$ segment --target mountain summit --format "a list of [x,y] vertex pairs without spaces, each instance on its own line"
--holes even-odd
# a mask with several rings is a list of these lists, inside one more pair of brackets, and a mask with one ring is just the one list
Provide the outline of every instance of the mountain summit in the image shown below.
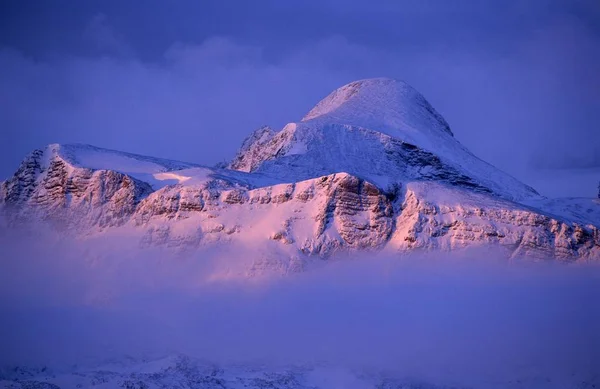
[[250,263],[238,271],[247,276],[270,268],[285,273],[301,270],[315,256],[322,258],[339,251],[380,249],[398,252],[417,249],[446,250],[485,245],[499,246],[513,256],[530,256],[571,260],[600,259],[600,206],[597,199],[545,199],[530,187],[475,156],[455,138],[448,124],[421,94],[402,81],[379,78],[352,82],[330,93],[300,121],[290,123],[278,130],[263,126],[249,136],[227,168],[213,168],[81,145],[50,145],[27,156],[13,176],[0,184],[0,228],[28,221],[45,221],[81,237],[114,234],[136,238],[143,244],[192,249],[219,245],[243,247]]
[[262,127],[244,141],[244,146],[229,165],[231,169],[249,172],[257,172],[280,178],[285,181],[296,181],[339,172],[346,172],[371,181],[384,188],[397,182],[415,181],[438,181],[482,192],[492,193],[505,199],[516,200],[538,197],[537,191],[476,157],[455,138],[448,124],[420,93],[402,81],[383,78],[377,78],[352,82],[334,91],[315,106],[300,122],[290,123],[278,132]]
[[440,131],[451,136],[453,135],[449,126],[446,122],[419,92],[403,81],[385,78],[374,78],[352,82],[337,89],[322,100],[303,118],[302,122],[322,120],[324,121],[375,129],[392,136],[401,134],[396,130],[403,132],[421,132]]

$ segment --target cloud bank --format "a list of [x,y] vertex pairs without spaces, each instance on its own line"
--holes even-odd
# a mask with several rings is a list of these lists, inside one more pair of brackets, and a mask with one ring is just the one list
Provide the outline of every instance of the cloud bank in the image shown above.
[[244,253],[202,252],[186,257],[153,250],[131,250],[116,242],[98,242],[98,247],[65,241],[55,244],[38,237],[37,244],[24,244],[13,236],[1,243],[9,255],[0,264],[1,362],[5,364],[34,363],[57,367],[69,364],[86,365],[127,356],[139,358],[181,353],[220,363],[314,364],[323,363],[352,368],[374,368],[437,383],[456,382],[477,387],[487,380],[550,379],[555,383],[573,376],[593,379],[600,350],[600,311],[596,305],[600,294],[598,268],[509,262],[499,257],[449,254],[417,255],[402,258],[377,255],[335,259],[306,273],[285,278],[271,277],[242,280],[210,281],[214,262],[236,263]]

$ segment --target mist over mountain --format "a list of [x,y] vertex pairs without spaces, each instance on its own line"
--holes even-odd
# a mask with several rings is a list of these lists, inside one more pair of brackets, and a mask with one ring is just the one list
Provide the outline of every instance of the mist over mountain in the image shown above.
[[507,262],[503,253],[488,249],[448,253],[423,253],[404,256],[370,253],[335,257],[317,267],[287,277],[259,276],[242,279],[215,278],[215,268],[244,262],[249,250],[223,249],[181,254],[155,247],[139,248],[125,236],[102,237],[93,243],[64,237],[57,242],[56,231],[38,231],[33,235],[16,230],[0,236],[4,254],[0,265],[1,363],[0,387],[55,386],[62,388],[127,386],[146,387],[305,388],[539,388],[594,387],[599,379],[596,367],[600,348],[598,299],[600,295],[598,266],[532,262],[524,258]]

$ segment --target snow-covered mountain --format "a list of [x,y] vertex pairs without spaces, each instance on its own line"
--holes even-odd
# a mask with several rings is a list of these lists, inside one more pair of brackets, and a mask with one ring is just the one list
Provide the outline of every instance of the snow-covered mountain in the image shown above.
[[73,230],[79,237],[124,232],[146,244],[196,248],[225,243],[255,248],[266,254],[268,266],[287,272],[299,270],[311,256],[323,257],[337,251],[383,249],[395,252],[417,249],[452,249],[490,244],[504,248],[512,255],[522,254],[568,260],[600,259],[600,205],[597,199],[545,199],[533,189],[476,157],[457,141],[446,122],[417,91],[401,81],[386,79],[370,79],[351,83],[336,90],[315,106],[301,121],[289,124],[279,131],[263,126],[245,140],[239,152],[226,168],[210,168],[188,163],[159,159],[81,145],[51,145],[31,153],[12,177],[0,185],[0,203],[9,223],[41,218]]

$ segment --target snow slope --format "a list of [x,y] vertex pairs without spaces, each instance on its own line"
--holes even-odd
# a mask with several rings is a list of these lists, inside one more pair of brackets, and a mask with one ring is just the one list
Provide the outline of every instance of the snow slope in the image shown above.
[[[289,181],[295,181],[342,171],[357,175],[383,186],[389,183],[416,180],[444,181],[452,185],[493,193],[510,200],[520,200],[539,197],[535,190],[476,157],[457,141],[446,122],[425,99],[422,95],[405,83],[398,80],[380,78],[356,81],[339,88],[321,101],[299,122],[286,125],[282,130],[276,133],[271,130],[267,133],[262,129],[251,135],[230,165],[232,169],[259,172]],[[259,146],[252,147],[252,140]]]
[[[192,185],[215,179],[227,180],[250,186],[255,179],[262,185],[261,177],[257,175],[250,177],[242,173],[209,168],[197,164],[145,156],[102,148],[84,144],[52,144],[43,149],[42,166],[48,167],[53,161],[59,160],[69,166],[71,170],[78,169],[113,171],[121,173],[150,184],[153,189],[159,189],[167,185],[182,184]],[[265,182],[274,182],[272,179]]]

